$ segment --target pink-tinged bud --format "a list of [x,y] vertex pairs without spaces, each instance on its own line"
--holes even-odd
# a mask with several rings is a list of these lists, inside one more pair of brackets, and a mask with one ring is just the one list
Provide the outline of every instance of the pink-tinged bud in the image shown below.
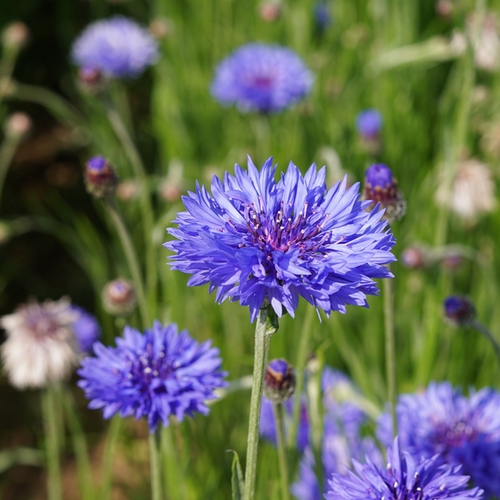
[[169,19],[165,18],[157,18],[152,21],[149,26],[149,31],[154,38],[158,40],[164,39],[172,34],[174,30],[173,22]]
[[27,27],[23,22],[18,21],[12,23],[5,28],[2,34],[2,42],[7,49],[19,50],[24,47],[27,43],[29,38],[29,31]]
[[116,173],[110,162],[103,157],[99,156],[89,158],[85,168],[85,182],[87,190],[90,194],[99,199],[108,197],[114,195],[118,181]]
[[137,300],[135,290],[133,285],[130,281],[123,279],[117,279],[106,284],[102,293],[103,309],[110,314],[118,316],[129,316],[137,306]]
[[16,112],[9,116],[5,122],[4,128],[6,135],[12,137],[21,138],[27,135],[30,131],[32,127],[32,121],[30,117],[26,113],[22,112]]
[[80,87],[84,92],[88,92],[93,94],[97,94],[102,92],[106,89],[107,85],[107,79],[98,69],[87,67],[81,67],[78,71],[78,83]]
[[404,267],[411,269],[420,269],[426,267],[430,262],[428,251],[421,247],[416,246],[412,247],[409,247],[404,250],[401,255],[400,260]]
[[281,16],[282,10],[280,3],[273,1],[267,1],[260,4],[259,9],[259,14],[262,20],[269,22],[273,22],[277,20]]

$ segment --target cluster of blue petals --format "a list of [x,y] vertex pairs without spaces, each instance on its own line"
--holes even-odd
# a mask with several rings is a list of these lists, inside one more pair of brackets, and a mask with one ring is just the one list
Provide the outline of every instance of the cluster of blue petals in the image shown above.
[[[346,375],[336,370],[326,367],[322,377],[323,403],[325,410],[323,426],[322,453],[323,476],[325,481],[335,473],[346,473],[346,467],[350,467],[354,459],[364,461],[366,456],[370,456],[372,461],[378,464],[382,464],[382,458],[373,438],[363,437],[361,431],[363,426],[368,420],[367,414],[358,406],[349,400],[348,394],[354,395],[360,391]],[[291,491],[298,500],[322,500],[322,494],[318,479],[315,472],[315,461],[312,451],[309,446],[305,451],[300,463],[297,481],[291,487]],[[346,401],[339,397],[339,393],[346,394]]]
[[[462,466],[462,471],[471,476],[473,484],[483,489],[486,497],[500,497],[500,393],[490,388],[484,388],[477,392],[471,392],[470,397],[466,397],[459,388],[455,388],[448,382],[436,383],[432,381],[424,393],[401,395],[397,407],[398,430],[401,447],[415,455],[429,457],[440,454],[439,462]],[[382,443],[387,444],[392,438],[392,426],[390,416],[385,414],[380,418],[377,434]]]
[[281,111],[305,97],[311,90],[314,79],[313,75],[296,53],[290,49],[276,45],[268,45],[261,43],[249,43],[237,49],[217,66],[215,76],[211,86],[211,92],[215,99],[224,105],[235,105],[242,111],[257,111],[269,113]]
[[314,163],[304,176],[292,162],[277,183],[274,178],[276,170],[271,158],[258,170],[249,157],[247,172],[236,164],[234,177],[226,172],[223,183],[214,175],[210,195],[204,187],[197,184],[196,192],[182,198],[187,211],[177,214],[178,228],[168,229],[169,233],[177,239],[164,244],[174,252],[172,268],[192,275],[188,283],[189,287],[208,284],[210,293],[217,289],[216,299],[219,303],[228,298],[250,308],[251,321],[255,319],[266,297],[279,317],[283,315],[283,306],[292,317],[301,296],[318,309],[323,309],[328,316],[333,310],[345,313],[347,304],[367,307],[366,296],[379,293],[374,279],[393,277],[384,265],[395,260],[391,250],[395,242],[392,233],[386,230],[386,221],[382,221],[383,211],[364,212],[372,201],[359,201],[359,183],[346,190],[346,179],[327,190],[325,182],[325,167],[317,171]]
[[367,456],[367,464],[362,464],[353,460],[354,471],[347,470],[347,475],[337,473],[333,475],[329,481],[329,490],[325,496],[326,500],[465,500],[475,498],[480,499],[483,492],[478,488],[468,489],[469,476],[460,475],[460,466],[441,465],[437,457],[422,460],[418,462],[409,453],[400,451],[397,437],[393,443],[392,449],[388,447],[386,468],[375,465]]
[[383,123],[383,119],[381,113],[375,109],[371,108],[362,111],[357,114],[356,119],[356,128],[361,136],[367,139],[372,139],[377,137],[381,130]]
[[115,78],[134,77],[139,75],[148,67],[156,62],[159,56],[157,42],[148,31],[132,20],[122,16],[116,16],[109,19],[97,21],[89,25],[75,41],[72,48],[72,60],[78,66],[90,69],[98,70],[104,74]]
[[78,341],[80,348],[83,353],[90,353],[93,345],[99,338],[101,334],[101,330],[98,321],[94,316],[78,306],[72,305],[70,307],[73,312],[77,314],[77,318],[73,323],[73,330]]
[[176,324],[172,324],[164,327],[157,320],[152,329],[146,330],[144,334],[130,327],[124,329],[124,338],[116,337],[117,348],[106,347],[99,342],[93,345],[96,357],[85,358],[78,373],[82,379],[78,383],[90,401],[89,408],[102,408],[104,418],[109,418],[118,412],[123,417],[132,415],[137,419],[146,416],[152,433],[160,422],[167,427],[171,415],[182,421],[185,414],[191,417],[197,412],[206,415],[210,411],[204,401],[216,398],[214,389],[228,385],[223,379],[227,374],[219,369],[222,361],[218,356],[219,350],[211,347],[211,340],[200,344],[191,338],[186,330],[178,333]]

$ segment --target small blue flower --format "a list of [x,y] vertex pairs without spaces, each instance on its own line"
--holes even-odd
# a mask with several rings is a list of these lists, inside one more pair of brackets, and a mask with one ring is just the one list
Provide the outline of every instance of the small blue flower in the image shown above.
[[311,90],[314,78],[312,74],[297,54],[290,49],[276,45],[268,45],[261,43],[249,43],[237,49],[217,66],[215,75],[211,88],[211,92],[215,99],[223,105],[235,105],[242,111],[259,111],[269,113],[283,110],[305,97]]
[[122,16],[116,16],[109,19],[97,21],[89,25],[75,41],[72,48],[72,61],[79,66],[100,71],[104,74],[114,78],[135,77],[139,75],[148,67],[155,63],[159,56],[157,42],[148,31],[140,26],[134,21]]
[[356,117],[356,128],[359,134],[364,138],[369,140],[372,139],[376,139],[380,132],[383,124],[383,120],[382,116],[378,110],[374,109],[367,109],[360,112]]
[[98,340],[101,334],[101,330],[98,321],[94,316],[78,306],[72,305],[70,307],[71,311],[77,314],[76,320],[72,323],[73,330],[81,348],[82,352],[87,353],[91,352],[94,342]]
[[362,464],[356,461],[353,462],[355,472],[349,471],[347,475],[334,473],[329,481],[330,488],[325,496],[326,500],[447,500],[464,500],[474,498],[480,499],[483,492],[477,488],[468,489],[469,476],[459,475],[460,466],[441,465],[438,457],[417,461],[417,455],[411,455],[406,452],[400,452],[397,437],[392,448],[388,447],[387,456],[387,466],[384,468],[377,466],[367,457],[367,464]]
[[196,192],[182,198],[187,211],[177,214],[177,228],[167,230],[177,239],[163,244],[174,252],[172,269],[192,274],[188,286],[210,284],[209,292],[217,290],[216,301],[220,303],[228,298],[250,308],[251,321],[255,319],[266,297],[278,316],[282,316],[284,307],[293,318],[300,296],[319,309],[323,309],[328,316],[332,311],[346,312],[346,304],[367,306],[366,295],[374,295],[379,292],[373,279],[393,277],[384,265],[395,260],[391,250],[395,242],[391,232],[385,230],[387,222],[381,220],[384,211],[374,210],[370,213],[365,211],[372,201],[359,201],[359,183],[346,190],[346,179],[327,191],[324,166],[318,173],[314,163],[304,176],[292,162],[277,184],[274,178],[276,170],[270,157],[259,172],[249,157],[247,172],[236,164],[234,177],[226,172],[223,183],[214,175],[211,188],[212,195],[197,184]]
[[313,11],[315,23],[319,31],[322,32],[326,30],[333,22],[332,15],[328,3],[324,1],[317,1],[313,7]]
[[228,385],[223,379],[227,374],[219,370],[222,362],[218,356],[219,350],[211,347],[211,342],[207,341],[201,344],[191,338],[186,330],[178,333],[175,323],[164,327],[156,320],[152,329],[146,330],[144,334],[128,326],[124,329],[124,338],[116,337],[117,348],[107,347],[98,342],[94,346],[95,357],[85,358],[82,362],[82,367],[77,373],[83,378],[77,383],[85,392],[86,397],[90,399],[89,408],[103,408],[103,415],[106,419],[119,412],[122,417],[133,415],[137,419],[146,416],[152,433],[160,421],[167,427],[171,415],[182,421],[185,414],[193,418],[195,411],[206,415],[210,411],[204,401],[216,398],[214,389]]
[[458,295],[454,295],[446,298],[443,305],[445,316],[449,321],[457,326],[467,326],[471,321],[475,319],[476,313],[474,305],[470,299],[464,296]]
[[[446,463],[452,465],[461,465],[464,473],[470,475],[474,485],[484,489],[486,498],[493,496],[500,497],[500,393],[490,388],[484,388],[478,392],[472,391],[468,399],[459,389],[455,389],[449,382],[436,383],[432,381],[424,393],[401,395],[396,408],[400,443],[402,448],[417,456],[431,457],[440,453],[439,463]],[[383,444],[387,444],[392,438],[392,425],[390,416],[387,412],[379,420],[377,435]]]

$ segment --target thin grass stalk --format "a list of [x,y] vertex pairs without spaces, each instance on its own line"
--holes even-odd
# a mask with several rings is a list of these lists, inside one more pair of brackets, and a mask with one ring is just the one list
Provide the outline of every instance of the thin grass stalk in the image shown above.
[[278,457],[280,474],[280,479],[282,494],[282,500],[290,500],[289,487],[289,482],[288,465],[284,435],[284,415],[283,404],[273,402],[273,407],[275,419],[277,442]]
[[[396,436],[398,432],[397,427],[396,405],[397,401],[397,377],[396,354],[395,335],[394,312],[394,304],[393,283],[392,279],[383,279],[384,299],[384,312],[385,342],[386,372],[388,395],[388,400],[390,404],[393,428],[393,435]],[[389,268],[390,271],[390,263]]]
[[121,215],[112,200],[105,200],[104,204],[113,223],[118,233],[127,261],[128,266],[136,289],[140,313],[141,313],[142,323],[145,328],[150,326],[150,320],[140,267],[136,252],[128,230]]
[[109,426],[103,456],[102,475],[102,479],[99,497],[102,500],[108,500],[111,498],[113,479],[113,464],[118,440],[121,430],[123,420],[119,415],[115,415],[112,419]]
[[5,179],[7,175],[8,170],[16,151],[18,146],[22,139],[22,135],[12,134],[6,134],[3,142],[0,147],[0,202],[2,196]]
[[245,485],[244,500],[253,500],[255,493],[259,431],[259,425],[263,387],[264,374],[267,363],[271,336],[278,328],[269,326],[267,321],[268,313],[268,307],[262,307],[259,312],[256,323],[255,336],[255,345],[252,390],[250,406],[249,425],[247,445],[247,452],[245,476]]
[[49,385],[44,391],[42,395],[42,407],[44,423],[46,449],[47,471],[47,482],[48,500],[62,500],[61,468],[60,465],[60,449],[58,439],[58,428],[55,408],[56,390],[53,385]]

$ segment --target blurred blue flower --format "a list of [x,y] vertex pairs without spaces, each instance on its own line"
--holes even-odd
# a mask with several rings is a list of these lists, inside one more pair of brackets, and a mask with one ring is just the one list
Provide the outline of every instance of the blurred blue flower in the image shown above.
[[313,11],[315,23],[320,32],[325,31],[328,27],[332,25],[333,19],[330,8],[327,2],[323,1],[317,1],[313,6]]
[[178,333],[176,324],[172,324],[165,327],[156,321],[152,329],[146,330],[144,334],[128,326],[124,329],[124,338],[116,337],[117,348],[107,347],[98,342],[94,346],[95,357],[85,358],[78,373],[82,379],[77,383],[85,392],[86,397],[90,399],[89,408],[103,408],[103,416],[107,419],[119,411],[122,418],[131,415],[138,419],[146,415],[151,432],[155,430],[160,421],[168,427],[170,414],[182,422],[185,413],[193,418],[195,411],[207,415],[209,410],[204,401],[216,398],[214,389],[228,385],[223,379],[227,373],[220,371],[222,361],[218,356],[219,350],[211,347],[211,342],[207,341],[201,344],[191,338],[186,330]]
[[[485,497],[500,496],[500,393],[490,388],[484,388],[478,392],[472,391],[468,399],[460,389],[456,389],[448,382],[435,383],[431,382],[424,393],[401,395],[396,408],[400,443],[401,448],[417,456],[431,457],[439,453],[439,462],[454,465],[462,465],[462,471],[471,476],[473,484],[485,490]],[[392,425],[390,415],[386,413],[379,418],[377,434],[383,445],[392,440]]]
[[[376,446],[374,440],[368,437],[362,437],[361,432],[362,427],[368,420],[367,414],[357,406],[348,400],[350,394],[360,391],[347,376],[339,371],[326,367],[322,375],[323,398],[323,405],[325,409],[322,446],[322,462],[325,481],[334,473],[345,473],[345,467],[349,467],[354,459],[364,461],[366,455],[370,455],[377,463],[381,463],[381,455]],[[291,487],[291,492],[299,500],[319,500],[323,498],[315,471],[315,461],[312,451],[309,446],[305,451],[299,466],[298,480]]]
[[437,456],[417,462],[413,456],[406,452],[400,452],[397,437],[393,443],[392,450],[389,446],[387,453],[387,464],[386,468],[375,465],[368,457],[365,465],[354,460],[353,464],[355,472],[349,471],[347,475],[336,473],[329,480],[330,489],[324,497],[328,500],[357,500],[361,499],[370,500],[462,500],[473,498],[481,498],[482,490],[476,488],[468,489],[468,483],[469,477],[459,474],[460,466],[441,465]]
[[219,303],[228,298],[250,308],[251,321],[255,319],[266,297],[279,317],[283,314],[283,306],[293,318],[300,296],[328,315],[333,311],[346,312],[346,304],[367,306],[366,295],[374,295],[379,292],[373,279],[393,277],[384,265],[395,260],[390,251],[395,242],[392,233],[385,230],[386,222],[382,221],[383,211],[364,212],[372,201],[359,201],[359,184],[346,189],[346,179],[327,190],[325,182],[325,167],[318,172],[314,163],[304,176],[292,162],[277,184],[274,178],[276,169],[270,157],[259,172],[249,157],[247,173],[237,164],[234,177],[226,172],[223,183],[214,175],[211,188],[212,195],[197,184],[196,192],[182,198],[187,211],[177,214],[177,228],[167,230],[177,239],[163,244],[174,252],[172,268],[193,275],[188,282],[189,286],[210,284],[209,293],[217,289],[216,299]]
[[133,77],[140,75],[145,69],[156,62],[159,56],[157,42],[148,31],[140,26],[134,21],[122,16],[116,16],[109,19],[97,21],[88,25],[74,43],[72,49],[72,60],[76,65],[100,71],[104,74],[114,78]]
[[72,305],[70,308],[72,312],[76,313],[76,318],[72,324],[73,330],[78,341],[82,352],[87,353],[91,352],[93,343],[98,340],[101,334],[101,330],[98,321],[94,316],[78,306]]
[[268,113],[281,111],[305,97],[311,90],[314,79],[313,75],[296,53],[290,49],[276,45],[268,45],[261,43],[249,43],[237,49],[217,66],[214,79],[211,86],[211,94],[223,105],[230,105],[234,104],[242,111],[259,111]]
[[363,138],[368,139],[375,139],[380,132],[383,124],[383,119],[381,113],[376,109],[367,109],[360,112],[356,117],[356,128],[358,132]]
[[445,316],[450,322],[457,326],[466,326],[471,323],[471,321],[475,319],[476,313],[475,307],[471,300],[467,297],[459,295],[453,295],[446,298],[443,304]]

